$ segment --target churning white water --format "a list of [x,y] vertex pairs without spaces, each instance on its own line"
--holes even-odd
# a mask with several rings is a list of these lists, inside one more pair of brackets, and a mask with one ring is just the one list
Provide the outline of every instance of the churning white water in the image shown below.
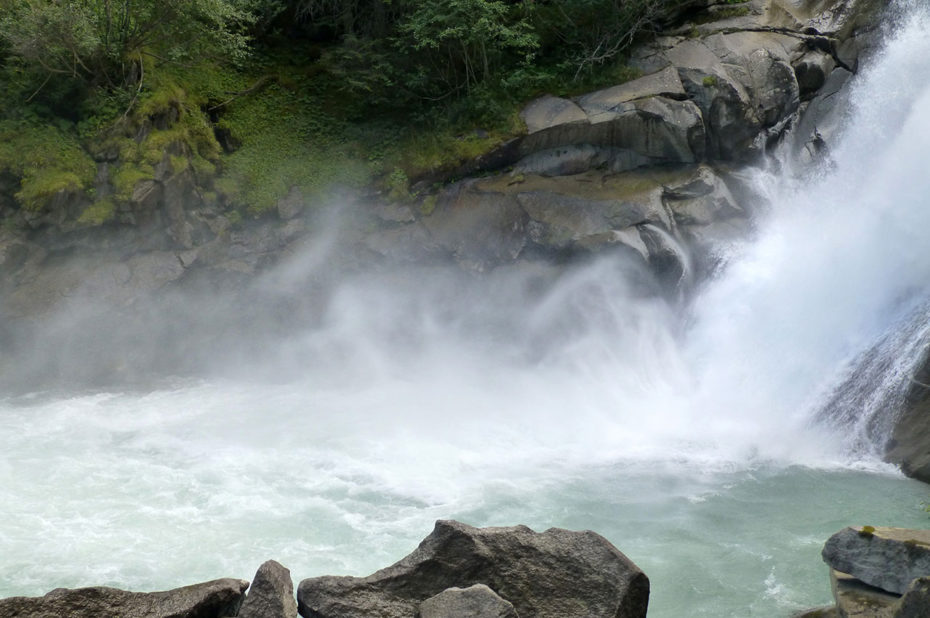
[[[357,275],[329,286],[325,298],[291,304],[287,329],[228,330],[219,338],[237,342],[205,378],[159,379],[142,388],[10,395],[0,402],[0,596],[43,593],[53,587],[101,584],[152,591],[223,576],[248,577],[263,560],[273,557],[289,567],[296,579],[323,574],[366,574],[407,554],[441,517],[479,525],[555,526],[598,530],[641,566],[652,579],[651,616],[780,616],[829,600],[827,573],[818,552],[829,534],[850,523],[925,527],[924,488],[881,463],[856,427],[857,418],[816,422],[859,356],[896,329],[930,294],[930,254],[923,240],[930,227],[930,169],[925,155],[930,136],[930,20],[915,11],[855,85],[845,139],[832,152],[835,165],[800,183],[760,172],[756,181],[771,200],[757,239],[735,250],[728,268],[696,299],[685,320],[662,301],[637,293],[637,273],[619,258],[608,257],[564,271],[525,263],[478,279],[438,267]],[[298,254],[259,286],[266,295],[300,297],[306,272],[327,268],[325,258]],[[156,351],[124,344],[118,349],[87,345],[85,362],[119,367],[120,359]],[[183,350],[195,332],[159,337],[159,345]],[[15,359],[22,364],[49,362],[55,350],[45,347],[44,357]],[[189,311],[215,316],[228,309],[197,305]],[[881,374],[871,391],[903,377]],[[68,315],[47,328],[66,329]]]

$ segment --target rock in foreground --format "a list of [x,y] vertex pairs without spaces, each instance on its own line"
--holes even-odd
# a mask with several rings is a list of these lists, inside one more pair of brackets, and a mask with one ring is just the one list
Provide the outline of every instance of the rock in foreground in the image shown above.
[[835,570],[846,573],[867,584],[898,595],[904,594],[915,577],[930,576],[930,530],[917,530],[881,527],[849,527],[832,536],[825,545],[822,554],[824,561]]
[[289,570],[274,560],[269,560],[262,564],[258,570],[239,613],[237,618],[297,618],[297,609],[293,591],[293,584]]
[[433,531],[415,551],[397,563],[364,578],[328,576],[302,580],[297,591],[299,613],[306,618],[345,618],[367,616],[383,618],[415,618],[422,602],[452,587],[466,588],[483,583],[501,598],[513,605],[518,615],[524,618],[629,618],[646,616],[650,582],[642,571],[604,538],[591,531],[576,532],[553,528],[539,534],[524,526],[479,529],[454,521],[438,521]]
[[222,616],[235,616],[249,582],[236,579],[221,579],[162,592],[144,593],[131,592],[105,587],[95,587],[75,589],[56,589],[41,597],[16,597],[0,600],[0,616],[7,618],[107,618],[114,617],[153,618],[218,618]]

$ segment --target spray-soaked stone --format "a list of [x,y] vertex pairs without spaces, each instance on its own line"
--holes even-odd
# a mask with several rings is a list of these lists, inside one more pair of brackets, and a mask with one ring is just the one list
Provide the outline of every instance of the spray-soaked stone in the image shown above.
[[297,608],[293,588],[293,584],[289,570],[274,560],[269,560],[262,564],[257,571],[245,600],[238,615],[239,618],[295,618],[297,614]]
[[629,618],[646,616],[650,581],[637,566],[602,537],[591,531],[576,532],[554,528],[539,534],[524,526],[479,529],[454,521],[438,521],[433,532],[409,555],[397,563],[366,577],[321,577],[303,580],[298,589],[299,613],[306,618],[342,618],[348,616],[378,616],[382,618],[414,618],[422,602],[451,587],[467,587],[481,582],[512,603],[519,615],[537,618]]
[[918,577],[930,576],[930,530],[918,530],[882,527],[849,527],[831,536],[825,545],[822,554],[824,561],[835,570],[851,575],[865,583],[899,595],[906,591],[912,580]]
[[104,587],[97,587],[74,589],[56,589],[41,597],[16,597],[0,600],[0,616],[14,618],[92,618],[111,617],[156,618],[212,618],[236,615],[248,582],[236,579],[221,579],[162,592],[138,593]]

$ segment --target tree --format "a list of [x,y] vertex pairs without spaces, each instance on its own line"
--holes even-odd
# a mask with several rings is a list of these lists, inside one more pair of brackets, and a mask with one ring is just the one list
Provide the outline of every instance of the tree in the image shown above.
[[237,59],[246,54],[248,39],[245,28],[254,20],[253,11],[258,0],[0,0],[0,38],[8,51],[7,65],[13,63],[23,76],[38,84],[38,93],[50,80],[65,80],[81,86],[116,89],[141,86],[146,66],[151,62],[181,62],[191,58],[214,56]]
[[512,6],[499,0],[437,0],[433,2],[420,2],[398,25],[401,46],[415,57],[420,68],[444,86],[445,93],[471,89],[486,80],[508,60],[519,62],[529,61],[538,46],[538,39],[527,21],[521,18]]

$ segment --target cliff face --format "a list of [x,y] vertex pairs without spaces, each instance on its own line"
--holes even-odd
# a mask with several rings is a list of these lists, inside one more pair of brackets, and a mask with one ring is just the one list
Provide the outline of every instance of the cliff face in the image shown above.
[[[88,192],[62,190],[54,196],[55,208],[31,212],[13,203],[14,182],[0,177],[0,218],[16,224],[0,226],[0,342],[26,341],[41,315],[75,313],[89,303],[139,322],[141,300],[168,297],[173,290],[202,293],[246,287],[252,277],[306,245],[340,246],[316,284],[324,286],[338,271],[409,262],[452,261],[478,273],[521,260],[554,264],[606,251],[623,251],[642,266],[645,292],[681,298],[717,265],[720,248],[750,230],[755,199],[733,172],[777,148],[788,149],[800,162],[814,164],[825,152],[837,127],[830,114],[841,90],[872,43],[882,0],[754,0],[738,5],[698,3],[678,18],[679,25],[632,51],[632,63],[644,74],[640,79],[570,99],[547,96],[533,101],[522,111],[527,133],[471,164],[473,176],[398,202],[346,193],[333,198],[339,221],[337,235],[320,209],[305,209],[305,198],[296,189],[277,203],[276,213],[258,220],[235,220],[217,197],[203,190],[207,153],[196,150],[196,140],[167,141],[164,150],[143,153],[153,170],[152,178],[128,179],[113,172],[124,151],[101,148],[97,157],[94,200],[117,196],[107,225],[93,225],[87,214],[91,201]],[[184,114],[172,108],[158,111],[138,126],[132,139],[143,145],[171,130]]]

